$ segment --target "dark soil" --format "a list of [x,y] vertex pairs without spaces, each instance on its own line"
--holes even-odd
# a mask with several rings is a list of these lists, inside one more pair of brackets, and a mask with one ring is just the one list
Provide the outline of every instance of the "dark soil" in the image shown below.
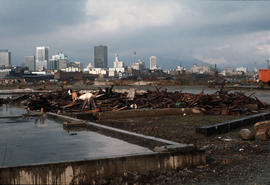
[[[149,172],[145,174],[126,174],[122,177],[117,177],[106,182],[106,184],[163,184],[161,185],[196,184],[270,184],[270,141],[263,142],[253,141],[242,141],[238,135],[239,130],[226,134],[216,136],[206,137],[195,132],[196,128],[203,125],[207,125],[239,118],[234,116],[213,116],[189,115],[187,116],[174,116],[130,119],[110,120],[102,121],[102,124],[135,132],[184,143],[193,144],[200,148],[205,148],[207,156],[207,165],[203,166],[192,167],[184,169],[166,171],[162,172]],[[254,130],[251,126],[250,130]]]

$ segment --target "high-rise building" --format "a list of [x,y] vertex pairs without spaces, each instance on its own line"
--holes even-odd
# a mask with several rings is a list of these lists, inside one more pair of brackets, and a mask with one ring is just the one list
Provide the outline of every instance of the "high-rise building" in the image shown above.
[[68,57],[63,53],[61,52],[56,55],[54,55],[53,54],[52,59],[49,60],[48,65],[48,70],[62,70],[68,67],[67,65],[68,63]]
[[59,61],[53,58],[51,60],[50,58],[47,65],[47,69],[50,70],[58,70],[59,68]]
[[28,67],[29,71],[35,71],[36,69],[35,56],[25,56],[25,60],[24,65],[26,67]]
[[49,55],[48,52],[49,48],[47,47],[41,46],[43,47],[36,47],[36,69],[39,71],[46,70],[47,68],[48,63],[49,59]]
[[0,50],[0,66],[6,66],[4,67],[11,66],[11,52],[7,50]]
[[108,66],[108,53],[107,46],[95,46],[94,49],[94,64],[95,68],[107,68]]
[[151,56],[149,60],[150,60],[150,70],[154,70],[157,69],[157,62],[156,64],[157,59],[156,56]]

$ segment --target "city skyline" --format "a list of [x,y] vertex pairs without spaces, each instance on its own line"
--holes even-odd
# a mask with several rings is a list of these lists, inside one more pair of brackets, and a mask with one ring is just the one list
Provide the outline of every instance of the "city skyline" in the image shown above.
[[270,1],[199,1],[195,0],[187,1],[167,0],[169,1],[151,0],[147,1],[137,0],[126,1],[122,0],[117,0],[110,2],[103,0],[98,1],[92,0],[31,2],[23,0],[0,1],[1,21],[0,37],[1,41],[0,48],[7,48],[13,53],[12,62],[17,65],[24,62],[24,56],[33,55],[32,50],[39,45],[49,45],[51,53],[56,53],[61,50],[73,57],[74,61],[81,61],[85,64],[95,59],[88,53],[93,53],[93,46],[102,44],[109,47],[109,65],[113,62],[114,54],[117,53],[126,61],[136,50],[139,58],[148,57],[153,55],[163,59],[159,62],[160,67],[168,69],[187,61],[191,65],[198,61],[225,67],[238,65],[252,68],[256,65],[260,67],[265,67],[265,59],[270,57],[270,24],[268,20]]
[[[36,55],[24,56],[24,62],[19,65],[11,65],[11,52],[6,49],[0,49],[0,53],[2,51],[8,52],[9,56],[9,65],[5,66],[25,66],[32,70],[29,71],[37,71],[56,70],[63,69],[68,67],[68,63],[75,63],[79,62],[82,67],[84,65],[79,61],[73,60],[69,61],[68,56],[61,51],[57,54],[53,54],[49,55],[49,46],[35,46],[36,51]],[[188,67],[180,63],[180,65],[176,65],[169,69],[163,69],[162,67],[158,67],[157,62],[157,56],[151,56],[147,58],[149,56],[144,56],[142,61],[142,58],[138,58],[135,50],[132,57],[125,63],[129,63],[126,67],[134,68],[134,64],[137,65],[142,62],[144,66],[149,65],[148,69],[153,70],[159,70],[157,69],[166,70],[173,70],[179,67],[183,66],[191,69],[195,66],[209,66],[216,67],[216,65],[211,64],[203,62],[201,63],[194,63]],[[119,57],[118,54],[115,54],[113,62],[108,66],[108,58],[106,63],[103,57],[107,58],[108,54],[108,46],[99,45],[94,47],[93,59],[98,54],[97,60],[98,58],[98,62],[103,64],[97,64],[103,66],[96,66],[95,61],[90,61],[86,66],[89,64],[96,68],[102,68],[106,69],[113,68],[119,68],[114,66],[116,61],[120,62],[123,67],[123,61],[118,61]],[[250,71],[254,71],[258,70],[257,67],[250,69],[248,67],[239,65],[234,66],[230,65],[232,66],[227,66],[219,68],[219,70],[230,68],[237,70],[239,68],[244,68]],[[41,69],[37,69],[39,65],[43,66]],[[30,61],[34,58],[34,62]],[[101,56],[102,61],[99,61]],[[95,51],[96,48],[98,48],[96,52]],[[37,63],[41,62],[41,64]]]

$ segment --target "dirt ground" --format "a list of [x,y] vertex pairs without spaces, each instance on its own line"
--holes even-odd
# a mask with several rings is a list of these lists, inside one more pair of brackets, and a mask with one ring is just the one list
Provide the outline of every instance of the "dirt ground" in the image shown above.
[[[263,142],[253,141],[243,141],[238,137],[239,130],[234,131],[226,134],[208,137],[196,133],[195,130],[198,126],[207,125],[239,118],[234,116],[201,116],[190,115],[186,116],[172,116],[114,120],[110,120],[102,121],[102,124],[143,134],[158,137],[183,143],[191,143],[196,145],[197,147],[206,149],[207,157],[207,165],[194,167],[183,169],[154,173],[153,171],[146,174],[128,174],[122,177],[118,177],[102,184],[126,184],[148,184],[172,185],[185,184],[254,184],[261,185],[270,184],[270,141]],[[254,128],[248,127],[252,130]]]

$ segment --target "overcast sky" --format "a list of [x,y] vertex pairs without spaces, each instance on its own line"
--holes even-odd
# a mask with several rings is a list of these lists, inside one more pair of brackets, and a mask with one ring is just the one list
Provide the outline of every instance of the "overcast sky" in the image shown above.
[[[259,67],[265,67],[265,59],[270,57],[270,1],[224,0],[0,0],[0,49],[9,49],[12,53],[12,64],[22,64],[26,55],[35,55],[35,46],[50,46],[49,52],[50,56],[62,51],[68,55],[71,60],[78,60],[86,64],[93,60],[93,46],[98,45],[107,45],[109,50],[109,60],[112,64],[113,56],[117,53],[121,57],[126,59],[132,56],[134,51],[141,57],[145,59],[152,55],[168,59],[178,60],[195,59],[222,67],[229,66],[239,67],[244,66],[254,67],[255,63]],[[165,60],[157,64],[164,68],[176,67],[179,63],[167,64]],[[123,61],[128,63],[131,61]]]

